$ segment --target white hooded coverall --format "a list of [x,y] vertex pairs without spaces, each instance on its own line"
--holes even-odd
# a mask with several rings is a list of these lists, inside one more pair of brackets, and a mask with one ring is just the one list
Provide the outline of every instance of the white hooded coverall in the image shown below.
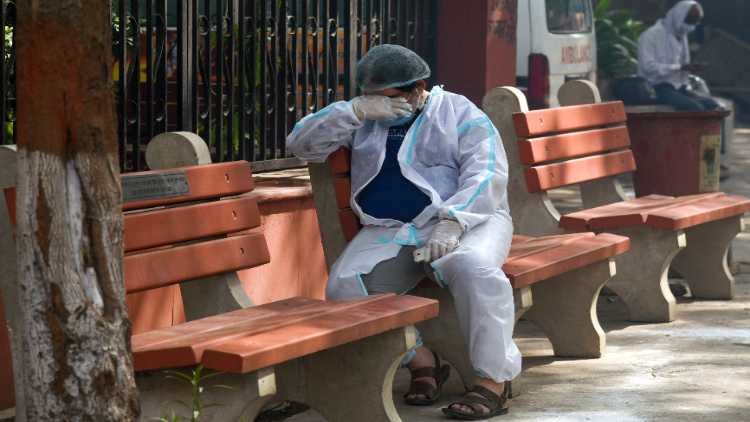
[[382,123],[359,120],[349,102],[336,102],[298,122],[287,140],[287,149],[307,161],[322,162],[341,146],[351,149],[352,177],[351,207],[359,217],[364,227],[350,243],[331,269],[326,291],[328,299],[343,299],[368,295],[362,276],[371,272],[378,263],[396,257],[402,246],[422,246],[440,218],[453,218],[463,226],[464,233],[456,250],[431,263],[439,284],[450,289],[454,298],[460,325],[467,342],[471,361],[478,375],[499,382],[514,379],[521,370],[521,355],[512,339],[514,308],[512,288],[501,267],[508,254],[512,237],[512,223],[509,213],[507,197],[508,165],[499,133],[486,115],[466,98],[434,87],[424,108],[407,132],[398,154],[398,161],[403,175],[431,198],[431,203],[411,222],[375,218],[364,213],[354,199],[379,172],[385,156],[388,127]]
[[687,86],[689,82],[689,73],[682,70],[683,65],[690,64],[690,54],[687,33],[681,33],[680,29],[684,24],[685,19],[692,8],[696,6],[703,10],[701,5],[697,1],[687,0],[678,3],[670,9],[666,16],[639,36],[638,61],[638,75],[644,78],[653,86],[667,82],[677,89],[683,86]]

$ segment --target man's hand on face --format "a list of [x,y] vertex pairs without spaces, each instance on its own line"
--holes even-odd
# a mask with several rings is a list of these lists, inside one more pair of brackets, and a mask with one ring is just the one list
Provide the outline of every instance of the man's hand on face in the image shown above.
[[390,97],[379,95],[364,95],[353,98],[351,102],[354,112],[361,121],[368,120],[382,121],[389,120],[393,120],[408,114],[413,111],[411,106],[404,97]]

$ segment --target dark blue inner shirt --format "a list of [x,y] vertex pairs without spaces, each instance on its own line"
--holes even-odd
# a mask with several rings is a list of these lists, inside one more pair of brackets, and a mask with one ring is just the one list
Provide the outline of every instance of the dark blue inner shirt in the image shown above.
[[377,176],[359,193],[356,199],[363,212],[373,217],[381,219],[394,219],[405,223],[410,222],[427,207],[431,204],[431,198],[403,176],[397,158],[398,152],[409,128],[414,122],[417,116],[411,121],[401,126],[394,126],[389,128],[384,161],[381,169]]

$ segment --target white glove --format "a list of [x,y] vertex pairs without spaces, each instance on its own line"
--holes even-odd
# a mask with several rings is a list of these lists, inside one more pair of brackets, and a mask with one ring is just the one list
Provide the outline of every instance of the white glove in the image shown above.
[[354,112],[361,121],[368,120],[382,121],[396,119],[412,112],[412,106],[402,97],[398,97],[392,98],[379,95],[365,95],[353,98],[351,102]]
[[419,249],[414,252],[414,258],[415,262],[431,262],[455,250],[459,245],[459,240],[463,233],[463,227],[456,221],[448,219],[443,219],[438,222],[434,228],[432,233],[425,246]]

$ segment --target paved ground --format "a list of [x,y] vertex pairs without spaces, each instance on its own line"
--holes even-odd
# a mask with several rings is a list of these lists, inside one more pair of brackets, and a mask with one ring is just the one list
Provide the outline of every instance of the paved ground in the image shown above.
[[[599,315],[607,336],[608,345],[605,357],[585,361],[553,358],[550,344],[532,324],[522,321],[516,326],[516,339],[524,355],[524,371],[513,387],[522,394],[513,400],[510,415],[492,419],[502,421],[681,421],[750,421],[750,231],[740,235],[734,243],[735,269],[739,271],[737,278],[737,298],[732,301],[694,301],[688,298],[679,302],[677,321],[669,324],[633,324],[626,321],[626,309],[616,297],[602,297],[599,304]],[[723,191],[750,196],[750,130],[739,130],[732,151],[732,177],[721,185]],[[462,393],[457,378],[448,383],[444,401],[437,406],[426,408],[398,407],[405,422],[423,422],[443,419],[440,408]],[[579,204],[575,190],[560,190],[555,193],[555,200],[566,209],[575,209]],[[286,419],[290,422],[317,422],[323,420],[311,411]],[[408,374],[402,372],[398,376],[394,394],[398,399],[407,388]]]

